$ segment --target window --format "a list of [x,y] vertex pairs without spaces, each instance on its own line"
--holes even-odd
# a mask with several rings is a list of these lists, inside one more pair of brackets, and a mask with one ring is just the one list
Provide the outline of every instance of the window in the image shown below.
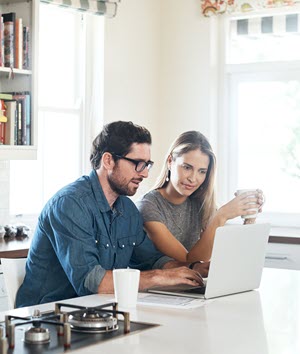
[[228,113],[223,126],[226,134],[228,147],[227,156],[228,185],[227,186],[228,194],[232,194],[236,188],[262,188],[266,196],[263,218],[271,222],[273,226],[300,227],[300,106],[300,34],[298,30],[298,14],[293,15],[281,15],[239,20],[231,20],[229,24],[230,28],[226,73],[229,100]]
[[[89,156],[85,156],[85,144],[90,145],[90,141],[93,134],[88,117],[92,116],[91,105],[87,103],[90,97],[87,92],[87,87],[91,87],[95,90],[94,94],[100,97],[98,81],[101,81],[101,68],[103,64],[101,60],[97,61],[98,70],[91,65],[91,58],[102,56],[103,34],[103,17],[95,16],[67,10],[59,7],[41,4],[40,9],[39,50],[39,74],[38,141],[38,161],[11,161],[10,202],[10,214],[38,214],[48,199],[60,188],[76,179],[84,173],[85,164]],[[97,41],[91,40],[93,31],[97,33]],[[101,120],[99,114],[96,119]]]

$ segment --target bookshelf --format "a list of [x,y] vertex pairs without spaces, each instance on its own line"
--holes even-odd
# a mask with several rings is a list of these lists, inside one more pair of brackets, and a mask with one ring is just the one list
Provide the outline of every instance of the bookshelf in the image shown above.
[[11,68],[0,66],[0,92],[30,92],[31,104],[30,102],[31,120],[30,126],[31,136],[29,145],[15,145],[14,142],[9,145],[0,145],[0,160],[29,160],[36,159],[37,153],[37,68],[38,18],[39,0],[0,0],[0,14],[15,12],[16,14],[16,18],[22,18],[23,26],[28,26],[30,30],[29,39],[29,68],[25,69]]

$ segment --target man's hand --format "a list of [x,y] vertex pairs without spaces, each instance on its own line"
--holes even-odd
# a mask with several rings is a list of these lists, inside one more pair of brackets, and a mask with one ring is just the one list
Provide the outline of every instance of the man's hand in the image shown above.
[[140,277],[140,281],[139,290],[143,290],[154,287],[161,286],[169,286],[183,284],[195,286],[203,285],[203,280],[199,272],[195,270],[192,270],[185,266],[180,266],[182,267],[164,269],[162,270],[157,270],[141,272]]
[[[142,271],[140,274],[140,279],[139,290],[141,291],[150,288],[160,286],[170,286],[174,285],[185,284],[195,286],[203,285],[203,281],[200,270],[204,277],[208,274],[209,262],[203,263],[195,264],[194,269],[189,269],[188,267],[189,263],[182,267],[182,262],[171,261],[165,264],[164,269],[160,270],[161,269],[146,271]],[[112,271],[107,271],[100,284],[98,288],[98,293],[114,293],[113,284]]]
[[197,263],[193,266],[193,270],[194,270],[200,273],[200,274],[203,278],[207,278],[209,270],[210,262],[204,262],[202,263]]

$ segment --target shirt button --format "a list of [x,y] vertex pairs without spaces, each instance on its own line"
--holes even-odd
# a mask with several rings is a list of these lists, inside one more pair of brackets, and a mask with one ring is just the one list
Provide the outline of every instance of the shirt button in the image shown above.
[[98,244],[98,240],[96,240],[95,243]]
[[107,244],[106,247],[109,247],[109,244]]
[[133,242],[133,246],[135,246],[135,242]]
[[123,244],[122,247],[123,248],[126,246]]

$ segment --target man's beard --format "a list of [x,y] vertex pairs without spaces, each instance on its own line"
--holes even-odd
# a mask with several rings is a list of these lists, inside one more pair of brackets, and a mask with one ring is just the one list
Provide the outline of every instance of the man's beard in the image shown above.
[[[118,175],[118,171],[114,169],[112,174],[107,176],[109,177],[107,179],[111,189],[117,194],[119,195],[132,196],[136,193],[138,187],[136,188],[130,189],[128,185],[129,185],[130,181],[126,184],[125,183],[125,179],[123,180],[124,182],[122,185],[122,180],[116,177]],[[142,179],[137,179],[140,181],[142,181]]]

